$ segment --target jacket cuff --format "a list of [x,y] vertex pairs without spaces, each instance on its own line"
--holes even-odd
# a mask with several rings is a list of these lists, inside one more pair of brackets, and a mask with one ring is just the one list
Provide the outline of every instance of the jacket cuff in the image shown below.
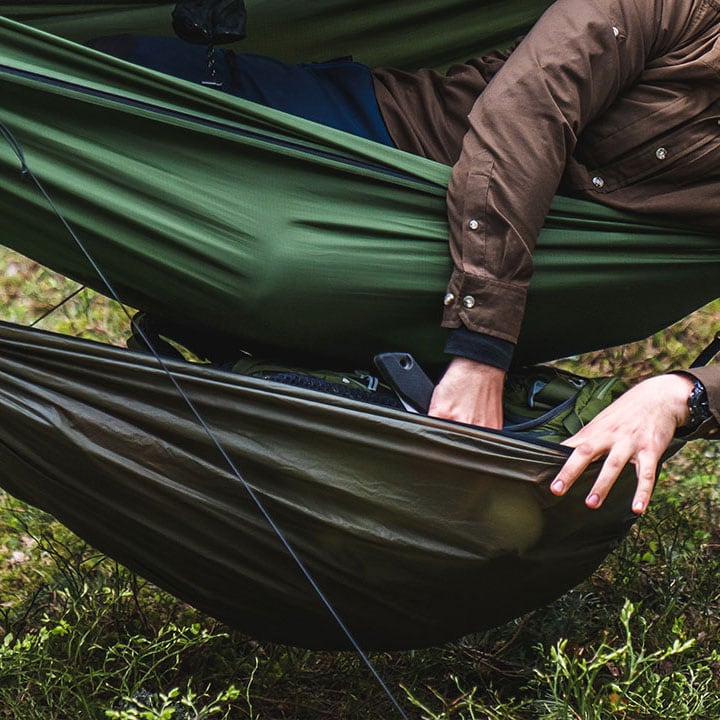
[[514,344],[496,337],[481,333],[472,332],[465,327],[461,327],[450,331],[445,347],[445,353],[466,358],[507,371],[510,366],[514,349]]
[[487,335],[515,344],[519,334],[525,308],[527,293],[527,285],[523,283],[515,283],[499,281],[489,277],[482,277],[466,274],[456,269],[451,277],[444,300],[445,307],[442,324],[445,328],[457,328],[464,327],[470,331]]

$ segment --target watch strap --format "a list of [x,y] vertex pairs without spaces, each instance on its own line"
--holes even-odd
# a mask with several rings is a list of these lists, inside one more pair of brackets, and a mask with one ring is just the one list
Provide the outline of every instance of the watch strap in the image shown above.
[[701,424],[711,416],[706,389],[702,382],[699,379],[693,378],[694,382],[692,390],[688,398],[687,403],[689,414],[688,423],[682,428],[687,432],[691,432],[698,428]]

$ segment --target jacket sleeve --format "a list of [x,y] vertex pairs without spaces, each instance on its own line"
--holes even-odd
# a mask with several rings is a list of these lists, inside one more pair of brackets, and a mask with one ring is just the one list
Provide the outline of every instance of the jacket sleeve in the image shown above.
[[548,9],[476,101],[468,117],[470,126],[451,176],[447,199],[451,252],[454,268],[445,298],[444,327],[462,327],[516,343],[524,310],[528,283],[532,273],[532,252],[568,158],[574,151],[579,133],[642,73],[648,59],[672,43],[686,25],[692,3],[673,3],[681,8],[666,8],[667,0],[559,0]]

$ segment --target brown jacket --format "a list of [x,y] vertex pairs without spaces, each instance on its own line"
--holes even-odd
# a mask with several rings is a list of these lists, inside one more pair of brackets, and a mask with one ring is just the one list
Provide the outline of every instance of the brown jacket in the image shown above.
[[[385,68],[373,71],[378,102],[393,139],[401,148],[454,166],[447,200],[451,251],[455,268],[447,290],[456,299],[445,309],[444,326],[463,327],[512,342],[517,339],[532,269],[532,252],[554,194],[558,191],[629,211],[654,214],[720,231],[720,0],[557,0],[511,53],[497,53],[451,68],[445,76],[426,70],[410,73]],[[720,365],[701,372],[716,416],[720,419]],[[469,296],[475,300],[469,308],[462,301]]]

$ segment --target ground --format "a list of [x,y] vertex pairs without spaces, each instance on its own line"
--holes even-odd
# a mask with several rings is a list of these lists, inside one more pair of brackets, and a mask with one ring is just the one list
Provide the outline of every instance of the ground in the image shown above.
[[[397,708],[356,654],[314,652],[254,641],[233,631],[181,603],[94,551],[47,515],[8,496],[0,496],[0,720],[51,720],[109,718],[154,720],[216,718],[323,719],[374,720],[378,718],[528,720],[697,718],[703,720],[720,716],[720,529],[719,444],[693,443],[667,464],[651,509],[621,546],[591,578],[556,602],[495,630],[424,651],[371,654],[372,664],[394,698]],[[586,373],[619,374],[636,379],[669,367],[684,367],[720,327],[720,303],[714,303],[675,327],[644,342],[563,362]],[[0,256],[0,303],[6,320],[29,324],[78,287],[9,251]],[[121,344],[127,335],[128,317],[113,304],[88,291],[82,291],[39,323],[39,327]]]

